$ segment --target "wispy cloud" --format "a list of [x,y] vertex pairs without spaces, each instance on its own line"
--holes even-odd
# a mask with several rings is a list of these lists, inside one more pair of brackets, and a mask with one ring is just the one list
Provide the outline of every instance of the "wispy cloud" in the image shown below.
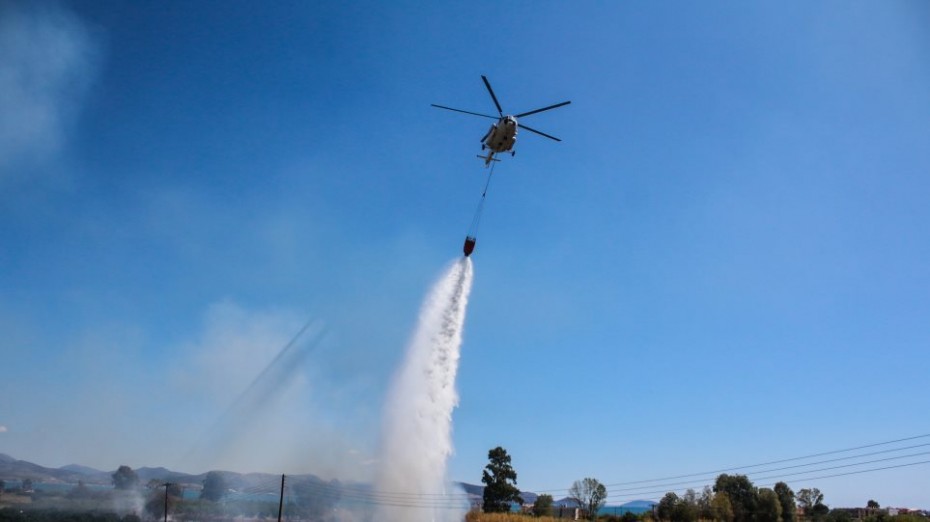
[[6,426],[2,425],[0,425],[0,433],[4,433],[8,431],[8,429]]
[[0,183],[22,177],[58,154],[65,142],[66,130],[94,75],[98,48],[84,23],[73,14],[54,3],[31,3],[3,2],[0,6],[0,63],[4,64],[0,71],[0,176]]

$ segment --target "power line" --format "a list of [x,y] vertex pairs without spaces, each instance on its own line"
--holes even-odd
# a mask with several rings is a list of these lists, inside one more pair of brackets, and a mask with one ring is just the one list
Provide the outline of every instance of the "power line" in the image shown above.
[[[755,474],[768,473],[779,471],[808,467],[827,463],[860,458],[870,456],[889,453],[922,447],[930,446],[930,443],[902,447],[860,454],[849,456],[823,460],[808,463],[756,471]],[[695,480],[699,480],[704,481],[708,480],[712,481],[716,479],[716,475],[708,475],[703,478],[686,481],[643,485],[625,488],[613,489],[613,491],[632,491],[640,489],[644,489],[675,486],[686,484],[693,484]],[[849,466],[865,464],[870,462],[860,462]],[[814,472],[819,470],[809,470],[798,474]],[[925,454],[927,452],[910,455],[913,456]],[[905,456],[893,457],[896,458],[905,458]]]
[[[823,456],[842,453],[903,442],[913,440],[930,437],[930,433],[908,437],[887,441],[867,444],[849,448],[826,451],[807,455],[752,464],[707,471],[672,476],[657,478],[605,484],[605,487],[610,487],[653,482],[659,482],[676,479],[710,475],[716,475],[722,473],[802,460]],[[552,489],[538,490],[540,492],[550,493],[568,491],[569,488],[556,488]]]
[[[810,477],[805,477],[801,479],[807,481],[824,479],[837,477],[906,467],[930,463],[930,460],[919,461],[889,466],[832,474]],[[608,494],[608,499],[630,498],[635,497],[642,497],[646,495],[663,495],[669,492],[675,492],[684,491],[688,489],[695,489],[700,486],[709,485],[705,483],[694,487],[684,488],[677,488],[673,490],[659,490],[635,493]],[[756,487],[764,487],[773,486],[780,480],[759,485]],[[808,471],[807,473],[813,473],[838,468],[834,467]],[[781,476],[777,477],[767,477],[764,479],[780,479]],[[646,499],[649,500],[662,497],[651,497]],[[865,464],[861,462],[859,465]]]

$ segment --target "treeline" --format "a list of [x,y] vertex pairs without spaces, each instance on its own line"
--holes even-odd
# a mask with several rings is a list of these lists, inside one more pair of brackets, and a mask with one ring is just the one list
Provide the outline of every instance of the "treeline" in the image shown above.
[[[620,516],[598,514],[608,498],[607,487],[591,477],[576,481],[568,491],[568,499],[578,510],[581,517],[594,521],[619,522],[848,522],[854,519],[866,522],[929,522],[925,511],[891,515],[871,499],[864,508],[840,508],[831,510],[824,502],[824,495],[818,488],[804,488],[795,493],[785,482],[777,482],[773,488],[757,487],[744,475],[720,474],[712,486],[705,486],[700,494],[690,488],[681,496],[673,492],[667,493],[655,506],[653,511],[637,514],[628,512]],[[485,485],[481,510],[470,512],[467,522],[491,521],[496,522],[510,522],[512,506],[525,504],[516,485],[517,474],[511,464],[511,457],[503,447],[496,447],[488,452],[489,463],[483,471],[482,481]],[[540,494],[527,514],[531,514],[541,521],[558,514],[553,507],[553,497],[548,494]]]
[[132,514],[121,517],[114,513],[86,512],[51,510],[22,509],[18,508],[7,507],[0,509],[0,522],[141,522],[140,517]]
[[867,506],[860,509],[839,508],[831,510],[824,502],[824,495],[818,488],[806,488],[795,492],[784,482],[777,482],[773,488],[755,487],[746,475],[720,474],[712,487],[706,486],[700,494],[689,488],[681,497],[673,492],[667,493],[655,507],[654,513],[645,513],[642,518],[656,518],[660,522],[696,522],[700,521],[733,522],[848,522],[855,519],[867,522],[927,522],[928,518],[917,512],[891,516],[886,510],[881,510],[877,502],[870,500]]

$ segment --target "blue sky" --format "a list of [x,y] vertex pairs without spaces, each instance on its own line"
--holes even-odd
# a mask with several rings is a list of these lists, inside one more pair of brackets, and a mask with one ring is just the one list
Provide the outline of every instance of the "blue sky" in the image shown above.
[[[459,374],[460,406],[455,414],[451,478],[477,484],[489,449],[500,444],[511,452],[522,489],[559,490],[588,475],[609,484],[752,464],[929,433],[930,291],[930,180],[930,5],[922,2],[841,2],[389,3],[120,2],[0,3],[0,145],[0,452],[54,467],[75,462],[97,467],[162,465],[195,472],[211,467],[366,478],[375,456],[381,403],[428,287],[459,251],[484,180],[477,145],[490,121],[430,108],[429,103],[494,112],[479,75],[488,75],[505,110],[514,113],[570,99],[571,106],[526,118],[526,124],[564,139],[562,144],[521,132],[515,156],[496,169],[475,254],[475,274]],[[309,317],[325,323],[326,337],[306,345],[306,358],[262,410],[226,453],[204,461],[195,449],[225,410]],[[793,488],[818,486],[832,505],[929,505],[927,464],[820,480],[785,478]]]

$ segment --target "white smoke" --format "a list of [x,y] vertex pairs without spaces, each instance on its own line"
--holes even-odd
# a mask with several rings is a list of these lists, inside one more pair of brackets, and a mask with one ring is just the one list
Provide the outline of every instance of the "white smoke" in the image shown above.
[[434,286],[422,307],[417,328],[409,345],[404,364],[395,378],[386,402],[380,467],[376,482],[376,502],[379,506],[379,516],[375,519],[391,522],[462,520],[468,507],[462,492],[451,490],[446,478],[447,459],[453,453],[451,421],[452,411],[458,403],[455,381],[459,361],[463,327],[473,274],[472,264],[469,258],[463,258],[451,266]]
[[54,2],[0,2],[0,72],[0,178],[0,182],[22,174],[22,166],[40,163],[57,154],[65,141],[65,132],[95,73],[98,51],[98,46],[87,27],[74,15]]

